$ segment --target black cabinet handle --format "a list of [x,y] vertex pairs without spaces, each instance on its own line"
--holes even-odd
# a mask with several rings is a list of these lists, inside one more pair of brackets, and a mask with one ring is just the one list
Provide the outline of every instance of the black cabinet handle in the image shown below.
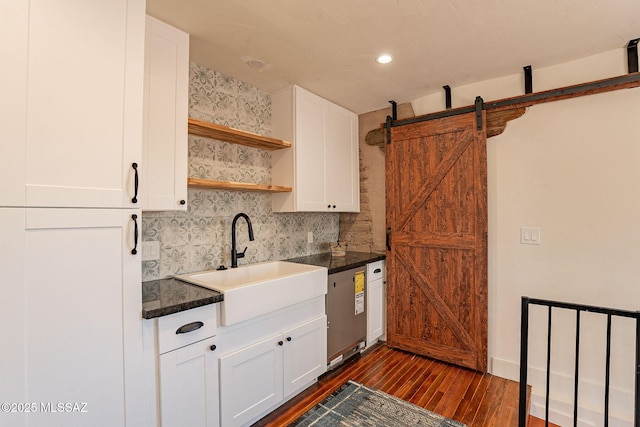
[[287,342],[290,342],[292,339],[292,337],[288,337],[286,338]]
[[204,326],[204,323],[200,321],[196,321],[188,324],[186,324],[180,327],[176,330],[176,334],[182,334],[191,332],[196,330],[199,329]]
[[381,271],[381,269],[380,268],[376,268],[374,271],[374,275],[376,273],[380,273]]
[[281,339],[278,343],[279,346],[282,346],[284,344],[282,340]]
[[135,173],[134,180],[134,195],[132,199],[131,200],[132,203],[137,203],[137,199],[139,183],[138,166],[138,164],[134,162],[133,164],[132,162],[132,169],[133,167]]
[[210,348],[211,351],[215,351],[217,347],[215,344],[213,345],[211,345]]
[[329,208],[331,208],[331,205],[326,206]]
[[336,205],[334,205],[331,207],[335,209],[336,207]]
[[186,201],[185,200],[181,200],[179,201],[180,205],[185,205],[186,203]]
[[138,228],[137,215],[132,213],[131,217],[134,222],[134,247],[131,251],[132,256],[137,254],[138,234]]

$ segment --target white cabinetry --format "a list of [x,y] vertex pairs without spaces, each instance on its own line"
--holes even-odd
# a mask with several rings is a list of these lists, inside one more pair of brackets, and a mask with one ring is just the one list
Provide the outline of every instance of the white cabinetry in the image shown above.
[[385,334],[385,314],[386,308],[384,287],[385,269],[385,261],[382,260],[367,264],[367,340],[366,345],[369,347],[377,342]]
[[358,119],[357,115],[299,87],[293,86],[272,95],[272,123],[273,135],[293,142],[293,149],[272,153],[273,181],[294,187],[292,193],[273,194],[273,210],[277,212],[305,211],[328,212],[359,212],[359,170]]
[[157,319],[160,411],[162,427],[184,426],[197,427],[215,427],[219,426],[218,377],[217,352],[218,340],[216,335],[216,305],[208,305]]
[[3,194],[0,206],[65,207],[136,207],[132,200],[135,191],[133,163],[140,163],[142,96],[144,5],[144,0],[110,0],[53,2],[33,0],[29,2],[9,2],[3,9],[0,51],[9,53],[9,58],[4,62],[7,77],[0,83],[3,95],[1,111],[10,113],[3,117],[1,141],[2,151],[0,172]]
[[147,210],[186,210],[187,192],[187,132],[188,110],[189,48],[189,35],[154,18],[147,16],[146,23],[143,142],[141,175],[142,197],[142,209]]
[[281,335],[275,335],[247,347],[221,357],[220,364],[221,420],[223,426],[240,426],[246,424],[254,418],[283,400],[283,360],[282,349],[283,343]]
[[[323,309],[323,298],[319,298],[314,304],[301,304],[295,310],[284,309],[278,314],[264,316],[256,322],[249,321],[237,328],[230,327],[227,338],[222,332],[221,342],[227,353],[220,357],[220,397],[221,425],[225,427],[249,425],[315,381],[317,377],[326,371],[326,316],[320,313]],[[304,313],[316,313],[316,318],[300,322],[301,318],[309,316]]]
[[97,426],[141,425],[143,416],[138,399],[141,385],[142,351],[141,325],[139,316],[141,304],[139,255],[132,255],[134,228],[131,211],[90,209],[36,209],[0,208],[3,239],[1,246],[0,268],[10,279],[2,289],[0,311],[10,325],[7,346],[11,348],[10,357],[0,368],[0,375],[7,384],[2,393],[3,402],[86,402],[85,412],[51,413],[38,406],[38,411],[24,415],[16,414],[10,425],[30,425],[65,426],[78,424]]
[[[142,426],[142,370],[140,256],[130,253],[134,246],[134,214],[140,222],[140,211],[136,209],[134,163],[140,163],[141,153],[145,1],[141,0],[70,0],[65,2],[0,0],[0,52],[4,60],[0,105],[0,220],[0,270],[8,280],[0,289],[0,317],[11,329],[3,342],[12,350],[0,368],[2,402],[37,402],[37,412],[10,414],[10,426],[45,425]],[[54,411],[58,403],[77,403],[76,412]]]

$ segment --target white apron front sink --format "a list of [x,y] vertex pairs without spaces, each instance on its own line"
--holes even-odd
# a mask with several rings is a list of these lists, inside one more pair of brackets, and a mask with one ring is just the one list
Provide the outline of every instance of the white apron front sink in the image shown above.
[[224,299],[221,305],[221,324],[226,326],[276,311],[282,308],[323,295],[327,294],[327,268],[281,261],[263,262],[220,271],[211,270],[175,276],[177,279],[200,286],[215,290],[224,294]]

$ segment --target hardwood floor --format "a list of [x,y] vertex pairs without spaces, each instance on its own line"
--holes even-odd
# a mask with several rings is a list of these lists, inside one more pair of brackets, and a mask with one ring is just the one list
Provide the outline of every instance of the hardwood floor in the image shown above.
[[283,406],[257,422],[253,426],[286,426],[335,390],[346,381],[350,379],[385,392],[466,424],[470,427],[517,427],[518,413],[518,383],[490,375],[481,373],[390,348],[385,345],[380,345],[319,378],[317,383]]

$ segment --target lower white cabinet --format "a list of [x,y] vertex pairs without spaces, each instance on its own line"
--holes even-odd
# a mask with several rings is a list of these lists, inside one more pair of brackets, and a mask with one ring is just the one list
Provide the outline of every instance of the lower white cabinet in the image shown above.
[[384,286],[384,274],[385,260],[380,260],[367,265],[367,336],[366,345],[369,347],[377,342],[385,334],[385,314],[386,308]]
[[[0,269],[3,273],[3,284],[0,288],[0,319],[5,327],[3,361],[0,367],[0,397],[2,402],[33,402],[38,408],[29,412],[0,414],[0,425],[20,426],[25,425],[68,426],[72,425],[103,426],[140,426],[144,421],[139,398],[142,393],[142,352],[140,274],[140,255],[131,253],[134,243],[134,214],[139,224],[140,210],[125,211],[113,209],[5,209],[0,209],[0,227],[3,238],[0,244]],[[58,408],[58,403],[70,403],[71,407]]]
[[221,421],[223,426],[240,426],[250,421],[257,415],[272,407],[283,399],[283,343],[281,335],[276,335],[220,358]]
[[217,336],[217,304],[211,304],[154,319],[154,342],[148,346],[156,349],[156,355],[151,359],[153,365],[157,365],[157,377],[151,380],[157,386],[160,421],[150,420],[147,425],[158,425],[164,427],[219,427],[219,389],[218,370],[219,340]]
[[159,356],[160,396],[161,419],[163,427],[176,426],[205,427],[215,427],[219,426],[218,411],[218,371],[216,350],[217,346],[217,338],[213,337],[166,353]]
[[247,425],[255,421],[298,391],[307,386],[326,370],[326,316],[322,315],[310,321],[300,324],[220,357],[220,381],[221,425],[225,427]]

